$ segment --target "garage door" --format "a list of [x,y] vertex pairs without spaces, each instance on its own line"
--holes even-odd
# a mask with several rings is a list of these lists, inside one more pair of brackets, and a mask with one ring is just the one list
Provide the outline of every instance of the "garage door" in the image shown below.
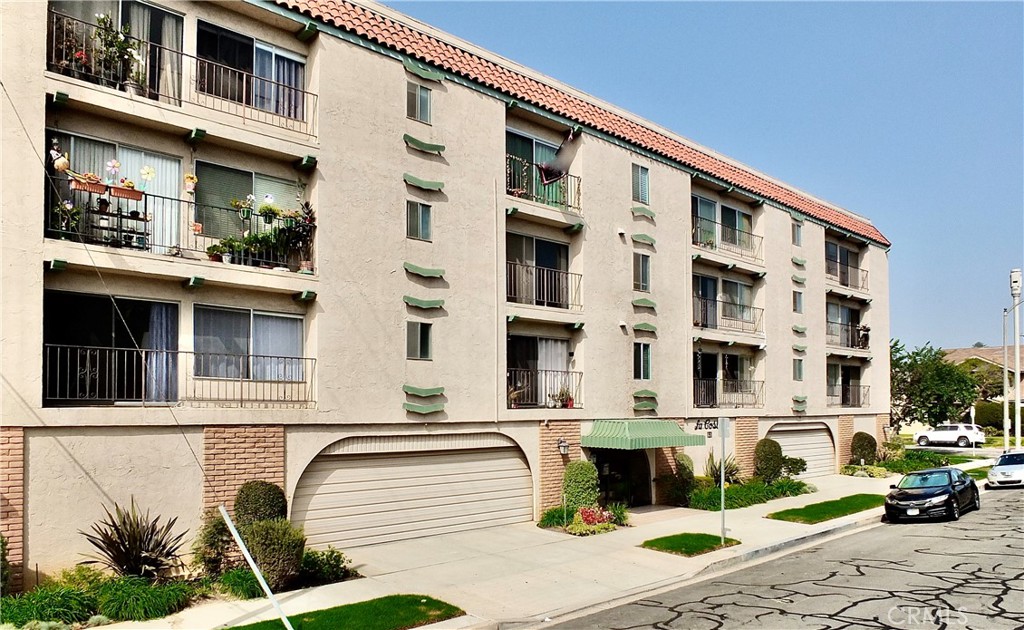
[[797,477],[803,479],[835,474],[835,451],[830,432],[826,425],[819,423],[812,424],[778,424],[773,426],[766,437],[776,441],[781,445],[784,456],[797,457],[804,459],[807,463],[807,471]]
[[313,460],[300,479],[293,498],[292,521],[304,527],[309,544],[322,548],[329,544],[342,549],[358,546],[454,532],[532,520],[532,480],[529,469],[519,447],[505,447],[404,453],[320,455]]

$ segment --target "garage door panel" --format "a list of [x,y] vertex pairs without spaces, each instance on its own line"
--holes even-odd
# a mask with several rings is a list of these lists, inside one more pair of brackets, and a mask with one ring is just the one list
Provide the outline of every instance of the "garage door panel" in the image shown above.
[[785,456],[803,458],[807,463],[807,469],[803,474],[798,475],[798,479],[804,479],[829,475],[835,473],[835,452],[830,432],[824,425],[810,426],[793,425],[777,425],[771,428],[767,436],[779,443]]
[[391,541],[531,520],[533,515],[532,476],[520,451],[515,447],[468,450],[435,451],[364,455],[321,455],[311,463],[300,479],[293,498],[293,521],[304,526],[310,545],[347,547]]

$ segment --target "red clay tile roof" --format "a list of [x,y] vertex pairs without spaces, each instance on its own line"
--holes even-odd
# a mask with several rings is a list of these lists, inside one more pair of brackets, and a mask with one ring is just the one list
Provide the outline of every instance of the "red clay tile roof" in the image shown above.
[[871,224],[736,165],[653,130],[597,105],[421,32],[360,6],[341,0],[274,0],[279,5],[322,21],[381,45],[474,81],[609,135],[616,137],[804,213],[837,227],[887,246],[891,243]]

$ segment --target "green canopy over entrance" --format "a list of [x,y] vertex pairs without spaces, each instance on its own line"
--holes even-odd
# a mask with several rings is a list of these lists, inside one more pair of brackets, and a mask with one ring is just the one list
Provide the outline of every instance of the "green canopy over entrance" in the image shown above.
[[591,434],[582,437],[581,446],[591,448],[601,448],[633,450],[665,447],[702,446],[706,443],[704,436],[687,434],[674,421],[658,420],[595,420]]

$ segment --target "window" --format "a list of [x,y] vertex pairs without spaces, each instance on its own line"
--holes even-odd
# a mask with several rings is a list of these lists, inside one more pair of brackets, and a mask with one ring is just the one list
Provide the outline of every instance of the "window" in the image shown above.
[[754,322],[755,314],[752,308],[752,286],[729,280],[723,280],[721,284],[723,293],[722,305],[722,317],[747,322]]
[[633,286],[634,290],[646,292],[650,292],[650,255],[639,253],[634,253],[633,258]]
[[303,321],[301,317],[248,310],[196,305],[194,312],[195,375],[200,377],[242,379],[265,381],[301,381],[305,378],[302,354],[303,342]]
[[407,359],[429,360],[432,358],[431,353],[431,332],[432,324],[423,322],[407,322]]
[[711,248],[716,244],[717,222],[717,204],[713,201],[695,195],[691,197],[692,233],[693,243]]
[[200,92],[298,120],[304,120],[304,58],[254,39],[199,20],[197,36],[197,55],[199,59],[197,83]]
[[793,313],[803,313],[803,296],[801,291],[793,291],[792,295]]
[[563,180],[546,183],[538,166],[554,161],[559,146],[510,130],[506,130],[506,192],[511,195],[525,198],[548,205],[557,207],[572,206],[574,200]]
[[647,343],[634,343],[633,378],[639,380],[651,380],[651,344]]
[[[272,197],[276,206],[280,208],[296,207],[298,200],[298,189],[294,181],[285,180],[204,162],[196,162],[196,175],[200,183],[195,189],[195,223],[199,224],[202,235],[214,238],[241,237],[246,230],[252,235],[272,230],[274,226],[266,223],[258,217],[257,210],[268,194]],[[247,216],[232,207],[232,200],[244,200],[250,193],[255,198],[255,205]]]
[[792,244],[795,246],[802,246],[802,225],[797,222],[793,222],[791,228],[791,232]]
[[431,206],[423,203],[409,200],[407,203],[407,238],[429,241],[431,240]]
[[752,214],[728,207],[723,206],[721,210],[721,220],[722,228],[721,237],[723,242],[749,249],[752,247],[750,236],[752,231]]
[[430,89],[411,81],[407,83],[407,117],[429,124],[431,121],[430,97],[431,93]]
[[645,204],[649,204],[649,172],[647,168],[633,163],[632,168],[632,197],[633,201]]
[[565,309],[579,304],[579,277],[568,274],[568,245],[512,233],[506,233],[507,301]]
[[803,359],[799,358],[793,358],[793,381],[803,381]]

